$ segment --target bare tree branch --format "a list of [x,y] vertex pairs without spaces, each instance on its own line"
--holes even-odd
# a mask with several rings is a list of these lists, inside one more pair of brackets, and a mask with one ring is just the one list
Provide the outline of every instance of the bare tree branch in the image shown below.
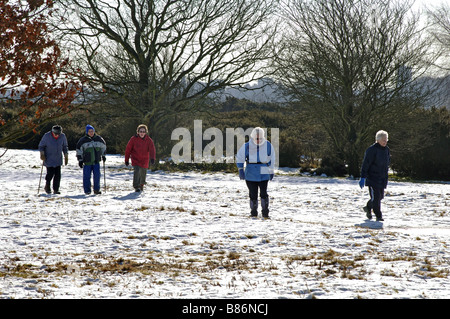
[[287,17],[289,31],[278,45],[275,62],[276,72],[280,81],[288,87],[291,94],[297,98],[302,108],[307,109],[313,118],[320,123],[333,142],[337,157],[345,161],[352,175],[359,175],[359,165],[363,150],[379,128],[389,118],[395,118],[419,105],[426,92],[413,88],[416,78],[422,74],[430,63],[424,60],[430,43],[421,38],[417,25],[417,16],[410,14],[411,3],[386,0],[294,0],[284,2],[282,15]]
[[262,65],[271,57],[270,44],[276,33],[276,23],[273,14],[277,7],[277,0],[161,0],[157,1],[145,0],[117,0],[111,1],[71,0],[58,3],[65,12],[57,26],[70,51],[74,55],[90,84],[100,92],[119,98],[128,109],[147,122],[157,123],[181,112],[191,112],[205,105],[205,99],[211,98],[214,93],[232,85],[241,85],[262,77]]
[[439,7],[431,8],[427,8],[427,13],[430,24],[429,31],[436,41],[440,50],[441,50],[443,56],[442,57],[441,62],[438,66],[444,70],[450,71],[450,5],[443,3]]

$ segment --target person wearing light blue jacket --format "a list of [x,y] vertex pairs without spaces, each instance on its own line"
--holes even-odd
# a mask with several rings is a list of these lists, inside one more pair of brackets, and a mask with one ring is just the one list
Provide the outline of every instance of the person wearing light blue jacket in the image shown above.
[[237,153],[236,158],[236,164],[239,170],[239,176],[241,180],[245,180],[249,191],[251,214],[252,217],[257,217],[258,213],[258,188],[260,193],[262,213],[263,218],[269,218],[269,197],[267,191],[268,181],[273,179],[274,173],[275,151],[271,143],[265,139],[265,134],[263,128],[257,127],[251,132],[250,141],[244,144]]
[[65,134],[61,132],[63,131],[60,125],[53,126],[51,131],[45,133],[40,142],[38,148],[40,152],[40,157],[47,170],[47,173],[45,177],[46,183],[44,189],[47,194],[51,194],[51,183],[53,180],[53,190],[55,194],[60,194],[61,167],[63,163],[63,154],[64,156],[64,164],[68,165],[68,143]]

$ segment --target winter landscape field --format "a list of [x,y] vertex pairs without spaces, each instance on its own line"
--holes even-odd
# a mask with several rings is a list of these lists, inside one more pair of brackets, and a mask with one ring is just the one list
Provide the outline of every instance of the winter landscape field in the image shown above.
[[102,184],[102,195],[84,195],[82,187],[82,172],[77,164],[74,151],[70,151],[69,165],[62,168],[61,195],[46,195],[43,190],[43,181],[38,195],[41,164],[38,150],[8,150],[0,160],[1,203],[0,212],[0,298],[28,299],[94,298],[223,299],[302,299],[306,298],[343,299],[450,298],[450,184],[442,182],[424,183],[390,182],[382,206],[385,222],[368,221],[361,208],[368,199],[367,189],[359,189],[357,180],[338,178],[300,176],[292,170],[280,169],[268,188],[271,201],[269,220],[250,218],[246,184],[235,174],[190,172],[186,173],[148,172],[146,190],[140,196],[132,189],[132,169],[124,165],[121,155],[108,155],[106,163],[106,192]]

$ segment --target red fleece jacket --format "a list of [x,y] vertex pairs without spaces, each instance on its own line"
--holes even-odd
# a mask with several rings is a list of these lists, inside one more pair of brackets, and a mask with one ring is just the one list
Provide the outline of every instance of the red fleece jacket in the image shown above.
[[137,166],[145,168],[149,168],[149,160],[151,159],[155,160],[156,155],[155,148],[154,144],[152,139],[147,135],[143,138],[138,137],[140,136],[134,135],[129,141],[126,148],[125,155],[125,162],[128,162],[131,156],[132,166]]

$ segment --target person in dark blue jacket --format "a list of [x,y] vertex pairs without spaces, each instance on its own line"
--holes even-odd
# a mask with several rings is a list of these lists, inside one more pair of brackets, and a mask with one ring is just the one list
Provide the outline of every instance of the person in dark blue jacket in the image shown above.
[[388,139],[388,132],[381,130],[376,133],[376,142],[366,150],[363,161],[361,171],[361,177],[359,183],[361,190],[365,185],[369,187],[370,199],[365,207],[363,208],[368,219],[372,219],[372,209],[376,217],[376,221],[383,221],[381,209],[381,201],[384,197],[384,190],[387,186],[388,180],[388,170],[390,163],[390,151],[387,145]]
[[[257,127],[251,133],[249,142],[244,144],[239,150],[236,156],[236,164],[239,170],[239,175],[241,180],[245,180],[249,191],[251,214],[252,217],[257,217],[258,201],[258,188],[260,193],[262,213],[263,218],[269,218],[269,199],[267,191],[268,181],[273,179],[273,169],[275,162],[275,150],[271,143],[265,139],[263,128]],[[246,164],[245,171],[244,168],[244,164]]]
[[53,179],[53,190],[55,194],[59,194],[61,175],[61,167],[63,162],[62,158],[62,154],[64,154],[64,162],[66,166],[68,163],[68,145],[66,137],[60,125],[53,126],[51,131],[45,133],[40,142],[38,148],[40,152],[40,157],[46,167],[47,171],[45,178],[46,182],[44,189],[47,194],[51,194],[51,183]]

